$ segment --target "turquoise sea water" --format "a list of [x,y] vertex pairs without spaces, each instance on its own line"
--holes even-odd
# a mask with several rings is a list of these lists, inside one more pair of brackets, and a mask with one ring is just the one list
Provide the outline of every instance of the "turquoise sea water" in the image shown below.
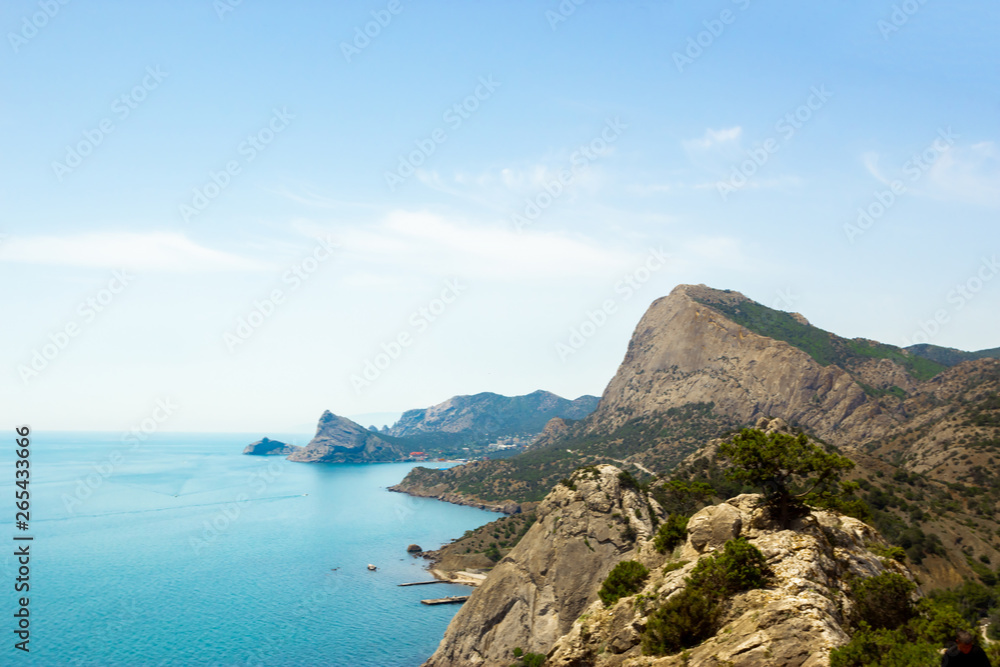
[[[30,655],[13,649],[13,617],[0,625],[0,665],[274,665],[417,666],[433,652],[458,605],[425,606],[419,599],[469,593],[467,587],[445,584],[399,588],[398,582],[429,580],[424,561],[404,553],[410,542],[429,550],[497,517],[493,513],[387,492],[384,488],[399,481],[414,464],[333,465],[290,463],[279,457],[245,457],[239,452],[252,439],[244,435],[160,434],[134,447],[118,434],[34,433],[32,443],[31,512]],[[12,548],[4,548],[0,561],[0,605],[12,613],[17,596],[12,589],[17,570]],[[0,498],[14,497],[12,447],[5,447],[0,462]],[[0,539],[10,544],[15,531],[12,501],[0,514]],[[366,569],[368,562],[380,566],[374,574]]]

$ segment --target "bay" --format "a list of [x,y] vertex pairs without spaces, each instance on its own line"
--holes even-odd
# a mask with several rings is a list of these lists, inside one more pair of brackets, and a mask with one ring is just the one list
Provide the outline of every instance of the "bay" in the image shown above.
[[[32,436],[30,591],[31,651],[19,665],[289,665],[416,666],[433,653],[458,605],[425,606],[421,598],[468,594],[469,588],[448,584],[399,588],[398,583],[430,579],[423,559],[414,559],[404,551],[411,542],[430,550],[498,517],[494,513],[386,491],[405,476],[414,463],[351,465],[291,463],[280,457],[243,456],[240,451],[255,437],[244,434],[157,434],[143,441],[123,441],[121,433],[41,433]],[[0,469],[9,471],[0,482],[0,497],[13,498],[13,445],[0,454]],[[4,589],[11,590],[18,566],[11,547],[0,561]],[[16,534],[12,502],[0,518],[0,534]],[[304,445],[305,437],[274,435]],[[3,634],[12,637],[13,623],[9,617]],[[15,602],[11,591],[3,604]]]

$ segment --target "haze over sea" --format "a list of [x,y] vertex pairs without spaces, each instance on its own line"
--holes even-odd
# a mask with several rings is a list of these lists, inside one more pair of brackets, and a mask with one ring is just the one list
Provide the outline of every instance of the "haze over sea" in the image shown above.
[[[398,588],[398,582],[429,580],[424,561],[405,554],[410,542],[431,549],[495,518],[494,513],[388,492],[415,464],[338,465],[291,463],[280,457],[242,456],[243,447],[256,438],[241,434],[157,434],[137,447],[122,442],[120,433],[33,433],[31,467],[31,653],[19,665],[342,665],[384,667],[418,665],[434,651],[458,605],[422,606],[419,599],[469,593],[469,588],[449,584]],[[13,581],[17,568],[11,549],[5,549],[0,564],[4,582]],[[15,534],[12,507],[0,517],[3,534]],[[9,446],[0,459],[0,469],[14,470]],[[13,498],[12,478],[0,484],[1,497]],[[305,438],[290,436],[285,441],[303,445]],[[377,572],[366,571],[368,562],[380,566]]]

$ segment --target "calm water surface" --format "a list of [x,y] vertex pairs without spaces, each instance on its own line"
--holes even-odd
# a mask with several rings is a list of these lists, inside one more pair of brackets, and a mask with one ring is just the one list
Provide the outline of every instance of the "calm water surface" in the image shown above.
[[[416,666],[433,652],[458,605],[422,606],[419,599],[469,593],[469,588],[448,584],[398,588],[397,583],[429,579],[422,561],[405,555],[410,542],[431,549],[497,517],[494,513],[387,492],[384,487],[399,482],[414,464],[333,465],[290,463],[279,457],[244,457],[240,452],[253,436],[209,434],[156,435],[137,447],[121,442],[121,434],[34,433],[32,445],[31,512],[31,653],[12,657],[10,644],[0,649],[1,664],[42,665],[285,665]],[[12,549],[6,549],[0,559],[4,609],[16,602],[11,588],[17,571]],[[0,497],[13,498],[12,446],[0,453]],[[0,513],[0,536],[9,544],[14,532],[13,507]],[[13,622],[9,619],[0,630],[11,645]],[[380,566],[377,572],[366,571],[368,562]]]

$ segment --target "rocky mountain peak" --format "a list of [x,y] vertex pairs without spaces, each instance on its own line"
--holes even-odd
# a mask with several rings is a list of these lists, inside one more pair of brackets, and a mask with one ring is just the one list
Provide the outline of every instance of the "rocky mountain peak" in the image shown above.
[[346,417],[341,417],[326,409],[319,420],[316,434],[306,446],[294,452],[287,458],[292,461],[309,462],[371,462],[399,460],[405,456],[399,447]]
[[630,418],[654,414],[693,403],[712,403],[717,413],[747,424],[762,415],[778,416],[802,426],[833,443],[862,439],[895,423],[847,370],[835,364],[822,364],[805,351],[785,341],[759,334],[732,320],[736,313],[763,308],[738,292],[711,289],[702,285],[681,285],[651,305],[637,325],[622,364],[604,392],[593,422],[610,431]]

